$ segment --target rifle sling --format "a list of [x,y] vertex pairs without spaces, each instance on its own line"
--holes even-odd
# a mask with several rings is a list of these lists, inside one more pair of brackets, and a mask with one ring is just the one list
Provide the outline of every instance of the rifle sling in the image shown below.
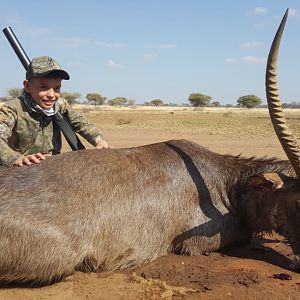
[[74,132],[66,117],[58,112],[53,116],[52,120],[57,124],[57,125],[62,132],[69,145],[73,151],[85,149],[84,145],[81,142],[78,137]]

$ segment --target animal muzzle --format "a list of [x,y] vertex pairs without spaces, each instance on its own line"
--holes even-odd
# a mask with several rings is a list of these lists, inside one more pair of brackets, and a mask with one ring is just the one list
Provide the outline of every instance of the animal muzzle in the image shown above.
[[300,253],[297,254],[296,253],[292,264],[292,268],[298,272],[300,272]]

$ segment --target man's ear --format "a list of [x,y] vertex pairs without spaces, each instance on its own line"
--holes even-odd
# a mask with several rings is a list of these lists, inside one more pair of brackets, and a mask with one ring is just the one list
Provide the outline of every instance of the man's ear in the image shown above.
[[256,189],[257,190],[264,192],[268,192],[283,188],[283,182],[279,175],[276,173],[265,173],[263,174],[250,177],[248,181],[248,185]]
[[28,93],[30,93],[30,82],[28,80],[24,80],[23,83],[24,90]]

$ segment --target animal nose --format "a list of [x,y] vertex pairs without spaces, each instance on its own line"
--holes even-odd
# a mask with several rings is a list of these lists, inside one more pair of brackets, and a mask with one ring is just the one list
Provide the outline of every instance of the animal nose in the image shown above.
[[297,270],[295,271],[300,272],[300,254],[295,254],[294,257],[293,263],[290,265],[292,269]]

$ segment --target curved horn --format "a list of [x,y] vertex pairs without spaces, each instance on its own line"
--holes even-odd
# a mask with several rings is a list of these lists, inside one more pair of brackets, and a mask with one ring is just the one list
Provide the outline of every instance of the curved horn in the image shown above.
[[266,93],[268,104],[269,112],[274,129],[281,144],[288,158],[294,169],[298,179],[300,179],[300,151],[299,146],[294,136],[293,136],[286,123],[286,120],[284,115],[280,98],[279,93],[277,77],[277,60],[279,48],[281,40],[288,14],[288,9],[287,9],[274,38],[269,54],[268,59],[266,70]]

